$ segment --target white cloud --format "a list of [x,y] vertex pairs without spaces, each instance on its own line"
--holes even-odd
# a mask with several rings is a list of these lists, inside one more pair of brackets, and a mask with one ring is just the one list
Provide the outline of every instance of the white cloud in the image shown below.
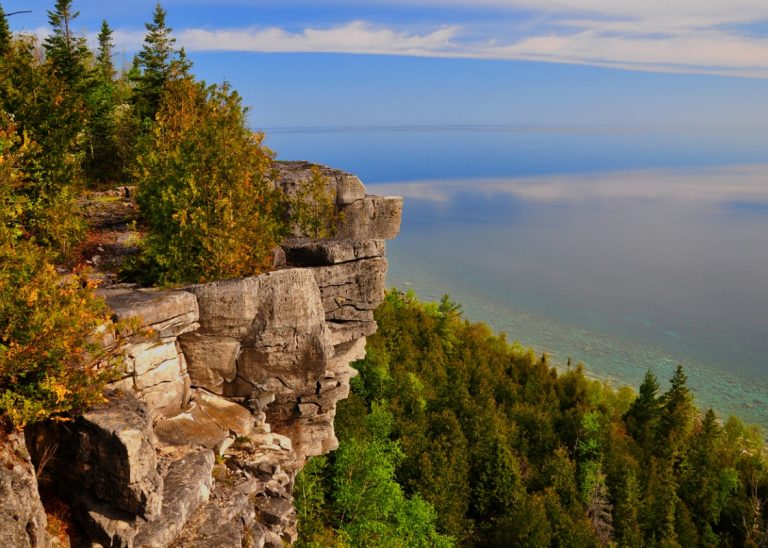
[[[646,71],[703,73],[762,78],[768,77],[768,40],[716,29],[684,29],[650,32],[652,28],[645,23],[567,19],[555,29],[520,37],[491,37],[481,42],[466,39],[460,26],[446,26],[420,34],[359,21],[327,28],[307,28],[299,32],[290,32],[280,28],[212,29],[185,29],[178,33],[179,42],[191,51],[316,52],[399,55],[409,56],[454,57],[508,60],[527,60],[594,65]],[[125,34],[125,39],[135,43],[137,34]]]
[[251,51],[264,52],[319,52],[429,56],[446,54],[454,49],[450,39],[457,33],[457,27],[443,27],[426,34],[409,33],[382,27],[377,27],[362,21],[355,21],[344,25],[324,29],[308,28],[298,33],[292,33],[279,28],[255,28],[222,30],[188,29],[182,31],[178,34],[180,42],[190,51],[203,50]]
[[[446,24],[424,30],[423,24],[416,29],[406,23],[386,26],[360,20],[329,26],[310,26],[294,32],[278,27],[212,28],[177,29],[176,36],[179,44],[192,51],[311,52],[518,60],[590,65],[642,71],[713,74],[743,77],[768,78],[768,37],[765,32],[748,32],[743,25],[761,23],[768,25],[768,0],[324,0],[324,7],[374,5],[408,14],[402,7],[432,7],[447,6],[472,10],[472,19],[478,26]],[[143,41],[144,30],[118,30],[114,33],[118,51],[136,51]],[[260,0],[278,2],[283,6],[311,5],[315,0]],[[49,29],[37,29],[35,33],[44,37]],[[95,44],[95,33],[88,39]],[[249,4],[254,0],[238,0]]]
[[588,64],[647,71],[707,73],[739,76],[768,77],[768,39],[751,39],[731,33],[713,31],[656,36],[640,35],[618,35],[589,29],[570,33],[541,35],[523,39],[509,45],[484,48],[477,52],[476,56],[500,59],[525,59],[569,63]]

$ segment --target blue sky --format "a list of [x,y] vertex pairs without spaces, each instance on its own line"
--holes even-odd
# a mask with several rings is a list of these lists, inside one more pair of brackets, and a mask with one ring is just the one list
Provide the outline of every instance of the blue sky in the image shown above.
[[[229,80],[252,107],[251,121],[258,128],[309,126],[428,125],[641,126],[676,127],[768,126],[768,0],[222,0],[165,0],[169,24],[194,61],[196,74],[210,82]],[[74,0],[81,13],[75,25],[79,32],[93,34],[105,17],[116,30],[119,56],[127,60],[142,41],[143,23],[152,17],[153,0]],[[33,13],[11,17],[12,29],[45,33],[47,11],[54,1],[3,0],[6,12],[32,8]]]

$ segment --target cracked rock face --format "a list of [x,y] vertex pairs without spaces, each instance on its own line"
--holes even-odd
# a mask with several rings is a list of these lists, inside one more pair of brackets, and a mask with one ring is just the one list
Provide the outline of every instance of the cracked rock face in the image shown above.
[[56,481],[60,489],[88,493],[96,499],[108,504],[117,511],[150,519],[158,514],[162,500],[162,480],[157,471],[154,434],[149,413],[145,405],[129,393],[108,393],[108,401],[69,423],[47,422],[27,428],[27,442],[34,461],[40,463],[50,457],[45,466],[47,479]]
[[98,292],[113,311],[115,320],[124,320],[136,323],[136,332],[124,351],[125,361],[125,373],[121,380],[113,384],[113,388],[133,393],[148,406],[152,419],[179,412],[189,398],[190,385],[185,357],[179,345],[178,336],[197,330],[199,315],[197,301],[193,295],[184,291],[173,291],[122,289],[105,289]]
[[255,398],[266,392],[274,394],[293,394],[323,374],[325,362],[334,354],[323,312],[321,295],[311,271],[307,269],[289,269],[247,279],[213,283],[188,288],[197,297],[200,308],[201,327],[193,341],[191,337],[184,339],[183,347],[195,346],[199,351],[201,364],[190,372],[192,384],[204,386],[208,379],[196,374],[198,370],[207,371],[220,369],[214,354],[205,352],[209,341],[217,341],[227,336],[239,346],[239,354],[235,361],[234,379],[222,383],[220,390],[225,396],[240,398]]
[[[313,240],[298,236],[287,240],[277,254],[285,259],[279,270],[253,277],[196,285],[173,291],[113,288],[100,292],[118,320],[131,319],[136,329],[123,347],[126,367],[123,378],[113,383],[107,403],[64,427],[50,424],[28,429],[27,436],[34,464],[45,459],[46,448],[57,446],[56,456],[48,466],[49,474],[72,505],[73,515],[97,547],[282,546],[297,539],[297,521],[292,494],[294,479],[309,457],[333,451],[338,445],[333,425],[337,402],[347,397],[355,371],[349,364],[365,356],[365,338],[376,331],[373,312],[384,297],[386,266],[384,239],[395,237],[399,229],[402,199],[368,196],[355,175],[319,166],[344,220],[335,239]],[[30,526],[22,531],[0,521],[0,545],[47,546],[45,537],[33,532],[44,526],[44,516],[31,506],[23,508]],[[313,176],[310,163],[276,162],[277,183],[289,196]],[[8,474],[0,472],[0,494],[7,493]],[[15,541],[4,543],[6,531]]]
[[26,448],[23,433],[15,432],[8,434],[4,434],[0,440],[0,513],[0,546],[24,548],[46,548],[51,546],[50,538],[46,530],[47,518],[38,494],[38,485],[34,467]]
[[385,290],[385,278],[387,267],[386,259],[382,257],[375,257],[352,262],[314,268],[312,270],[317,284],[320,289],[325,314],[327,319],[335,321],[373,321],[373,312],[383,299]]

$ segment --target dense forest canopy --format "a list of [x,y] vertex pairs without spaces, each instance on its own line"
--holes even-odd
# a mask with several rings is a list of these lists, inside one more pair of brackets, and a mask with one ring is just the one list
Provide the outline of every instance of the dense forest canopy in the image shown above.
[[[355,365],[361,373],[353,382],[353,394],[340,407],[336,422],[341,444],[336,453],[311,461],[298,480],[297,491],[302,546],[430,546],[451,543],[473,546],[765,546],[767,538],[768,462],[761,433],[733,417],[722,423],[711,409],[703,413],[696,409],[683,369],[678,367],[665,392],[653,374],[648,372],[637,396],[630,388],[615,389],[585,377],[581,365],[558,374],[547,359],[493,334],[486,325],[465,321],[458,306],[446,297],[439,303],[419,303],[413,295],[392,291],[377,311],[378,333],[368,339],[367,357]],[[350,511],[351,487],[369,491]],[[410,515],[386,509],[418,504],[422,509]],[[401,525],[406,519],[419,521],[407,529]],[[371,513],[371,504],[383,510]]]

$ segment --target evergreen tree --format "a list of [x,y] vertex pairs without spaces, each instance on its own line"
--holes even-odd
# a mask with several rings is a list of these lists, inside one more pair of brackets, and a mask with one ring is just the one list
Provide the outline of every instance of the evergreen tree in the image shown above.
[[148,119],[152,121],[159,108],[166,84],[170,81],[187,75],[191,66],[183,51],[174,49],[176,39],[171,36],[172,30],[166,23],[166,12],[158,1],[155,7],[152,22],[145,24],[147,31],[142,49],[136,56],[135,61],[136,66],[139,71],[135,93],[135,101],[137,114],[141,120]]
[[648,370],[640,387],[638,396],[624,416],[628,431],[642,448],[649,448],[659,416],[661,406],[658,398],[659,382],[654,374]]
[[618,491],[617,499],[613,514],[617,540],[620,546],[638,546],[642,545],[642,533],[639,526],[638,518],[640,503],[640,488],[635,472],[630,469],[624,478],[623,488]]
[[106,20],[103,20],[100,32],[97,38],[98,42],[98,48],[96,57],[96,61],[99,79],[103,82],[113,82],[115,75],[115,70],[112,57],[114,45],[112,38],[113,32]]
[[692,395],[687,387],[687,377],[682,366],[678,365],[670,383],[670,388],[662,397],[663,410],[659,422],[658,437],[659,447],[663,455],[679,458],[683,450],[692,429],[695,412]]
[[4,55],[9,51],[12,35],[8,24],[7,17],[1,4],[0,6],[0,56]]
[[477,477],[470,510],[481,520],[493,520],[509,514],[513,508],[519,501],[521,494],[519,465],[516,458],[503,439],[499,434],[492,434],[492,438],[476,449],[475,466]]
[[717,537],[714,531],[719,521],[726,499],[738,488],[738,472],[732,468],[724,465],[720,458],[720,445],[723,434],[714,412],[710,409],[706,414],[696,434],[692,437],[690,449],[680,491],[681,497],[689,507],[700,536],[706,544],[713,545],[717,543]]
[[87,67],[87,61],[90,55],[85,38],[76,36],[72,28],[73,21],[79,16],[79,12],[72,10],[72,0],[57,0],[54,10],[48,10],[48,20],[53,32],[45,39],[44,44],[48,60],[54,73],[64,81],[72,90],[79,90],[86,85]]
[[85,168],[89,181],[96,182],[114,182],[122,178],[125,170],[118,145],[118,108],[126,96],[125,86],[119,86],[115,79],[115,70],[112,57],[113,50],[112,31],[107,22],[103,20],[98,39],[98,45],[93,82],[87,98],[89,114],[86,149]]
[[643,501],[640,511],[639,519],[646,541],[646,545],[674,546],[677,538],[675,527],[675,512],[678,501],[677,490],[677,484],[671,463],[651,457],[650,461],[647,466],[645,488],[643,494]]

